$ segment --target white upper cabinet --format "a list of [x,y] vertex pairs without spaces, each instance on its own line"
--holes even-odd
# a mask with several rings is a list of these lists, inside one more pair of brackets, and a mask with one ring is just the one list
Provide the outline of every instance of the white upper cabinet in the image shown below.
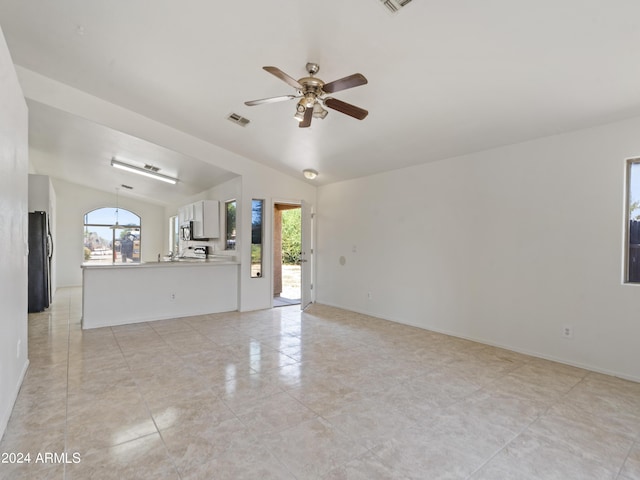
[[195,220],[194,212],[194,208],[195,204],[189,204],[184,206],[183,206],[178,209],[178,221],[180,225],[184,223],[189,222]]
[[206,239],[219,238],[220,234],[219,215],[219,202],[215,200],[202,200],[186,206],[185,216],[192,217],[184,221],[193,221],[192,239]]

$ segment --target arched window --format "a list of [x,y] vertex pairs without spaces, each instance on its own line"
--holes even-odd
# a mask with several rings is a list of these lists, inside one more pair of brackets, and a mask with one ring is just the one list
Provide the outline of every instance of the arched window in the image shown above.
[[140,262],[141,242],[141,224],[139,216],[127,210],[111,207],[105,207],[88,212],[84,217],[84,264],[102,264],[136,262]]

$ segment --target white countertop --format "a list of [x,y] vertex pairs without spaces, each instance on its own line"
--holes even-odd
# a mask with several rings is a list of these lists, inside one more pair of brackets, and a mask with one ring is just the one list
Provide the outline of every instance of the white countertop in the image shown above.
[[192,258],[183,258],[178,260],[170,261],[130,263],[87,264],[80,265],[84,269],[125,268],[147,268],[170,267],[214,266],[235,265],[239,265],[239,262],[232,255],[226,258],[220,257],[204,259]]
[[220,255],[212,258],[175,261],[138,263],[108,263],[101,265],[84,265],[82,270],[83,282],[83,313],[82,324],[84,329],[94,328],[191,316],[234,311],[238,310],[239,274],[239,263],[231,256],[227,257]]

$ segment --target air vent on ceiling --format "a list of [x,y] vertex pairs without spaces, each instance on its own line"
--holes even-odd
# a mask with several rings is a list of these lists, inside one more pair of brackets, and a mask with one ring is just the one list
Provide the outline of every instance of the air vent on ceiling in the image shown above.
[[250,123],[250,120],[240,115],[235,113],[232,113],[226,118],[232,122],[237,124],[243,127]]
[[144,167],[145,170],[148,170],[153,172],[156,173],[160,170],[160,168],[149,164],[145,164]]
[[413,0],[378,0],[392,13],[396,13],[402,8],[412,1]]

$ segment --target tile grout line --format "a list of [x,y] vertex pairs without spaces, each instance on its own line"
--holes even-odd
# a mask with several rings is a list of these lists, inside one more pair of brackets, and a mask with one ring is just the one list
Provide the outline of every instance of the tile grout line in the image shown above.
[[[68,430],[69,398],[70,353],[71,331],[71,303],[72,299],[69,295],[68,302],[67,329],[67,349],[66,382],[65,407],[65,418],[64,441],[64,451],[67,456],[69,455],[68,448]],[[63,466],[63,479],[67,480],[67,463],[65,462]]]
[[[556,445],[553,450],[564,451],[571,459],[570,463],[583,464],[587,467],[591,465],[590,459],[597,462],[594,466],[599,470],[603,466],[603,473],[606,469],[606,478],[624,480],[622,479],[631,478],[630,474],[635,467],[636,449],[640,447],[640,427],[636,428],[635,416],[630,418],[629,414],[636,414],[637,410],[635,408],[637,399],[632,396],[630,400],[627,395],[636,393],[640,395],[640,390],[628,389],[622,384],[618,390],[614,385],[606,383],[600,385],[593,382],[598,380],[598,374],[593,372],[582,369],[582,374],[577,374],[570,372],[565,372],[561,369],[557,371],[551,368],[547,368],[546,364],[535,365],[536,358],[531,358],[527,356],[527,361],[513,368],[509,366],[507,370],[498,369],[490,371],[498,374],[498,378],[490,379],[494,375],[469,376],[469,373],[473,373],[473,370],[467,372],[466,368],[462,369],[454,368],[450,374],[453,380],[458,377],[466,382],[473,384],[478,388],[471,392],[467,392],[466,388],[462,390],[458,389],[442,392],[443,397],[442,400],[447,400],[440,406],[433,405],[437,410],[445,410],[449,407],[456,405],[463,405],[463,410],[467,398],[471,397],[475,394],[483,390],[490,394],[495,391],[501,393],[501,397],[506,396],[513,398],[520,398],[524,399],[529,398],[528,392],[530,388],[525,388],[521,393],[519,389],[511,388],[520,383],[513,384],[514,377],[513,375],[517,370],[533,363],[535,368],[531,371],[522,372],[522,374],[515,376],[526,382],[525,387],[533,387],[531,405],[526,409],[515,408],[504,413],[501,417],[505,419],[505,422],[498,421],[496,427],[499,427],[501,431],[497,442],[491,442],[493,448],[487,449],[482,448],[482,455],[469,455],[467,459],[469,460],[461,473],[461,479],[465,478],[469,480],[480,476],[496,469],[502,471],[506,464],[515,457],[517,457],[519,452],[527,451],[530,445],[526,440],[532,438],[529,436],[537,436],[541,441],[544,440],[545,445],[550,446]],[[171,446],[173,451],[175,451],[174,446],[178,447],[179,452],[181,452],[181,448],[178,444],[174,444],[173,439],[168,432],[166,427],[163,433],[167,433],[166,442],[162,432],[159,428],[159,424],[163,422],[160,415],[156,420],[151,413],[150,405],[155,405],[155,399],[162,400],[165,396],[169,399],[172,394],[171,386],[164,385],[164,381],[160,384],[156,385],[157,382],[153,381],[151,386],[147,384],[145,375],[136,375],[140,372],[138,362],[138,356],[134,355],[127,357],[123,356],[126,349],[128,355],[141,350],[145,352],[144,343],[140,344],[138,340],[130,343],[125,331],[120,332],[118,327],[114,328],[110,328],[109,332],[115,341],[113,353],[119,352],[126,368],[123,372],[122,378],[126,378],[127,371],[129,378],[127,382],[129,386],[132,379],[136,388],[132,392],[129,388],[127,391],[133,394],[136,390],[144,404],[139,406],[143,418],[151,418],[156,431],[141,435],[136,438],[122,441],[112,446],[103,447],[100,451],[98,455],[94,457],[93,452],[90,452],[90,459],[88,467],[94,467],[94,459],[102,464],[104,457],[108,456],[109,450],[117,445],[123,445],[130,443],[132,447],[134,442],[138,441],[147,445],[154,444],[158,457],[163,458],[162,463],[166,462],[166,458],[163,454],[169,455],[169,460],[166,464],[167,471],[170,471],[180,479],[185,478],[191,474],[189,467],[183,464],[183,459],[180,453],[173,458],[167,446]],[[56,444],[60,439],[60,433],[63,433],[63,440],[64,452],[69,455],[68,449],[78,442],[72,441],[77,437],[70,434],[75,432],[70,427],[76,425],[70,423],[69,415],[74,412],[74,420],[75,418],[76,410],[71,408],[70,399],[70,393],[76,393],[79,380],[84,385],[84,377],[77,377],[75,366],[80,366],[84,363],[83,356],[78,357],[78,353],[82,351],[86,339],[92,347],[93,337],[88,338],[81,329],[78,332],[78,325],[76,322],[77,312],[73,312],[69,305],[69,309],[67,312],[62,312],[65,320],[59,317],[59,324],[53,321],[53,326],[59,325],[60,330],[53,332],[51,323],[47,328],[41,329],[43,334],[42,337],[43,342],[37,340],[36,346],[42,345],[42,347],[34,350],[34,352],[45,366],[58,364],[66,357],[67,364],[61,371],[57,369],[57,378],[64,382],[66,372],[66,383],[60,385],[63,389],[60,393],[65,392],[65,400],[64,411],[60,407],[58,415],[64,414],[64,425],[59,425],[63,428],[58,428],[57,439]],[[603,396],[602,401],[608,399],[607,394],[610,389],[619,391],[618,395],[612,399],[620,398],[626,402],[620,406],[620,410],[623,410],[622,414],[627,413],[627,416],[617,416],[614,418],[627,421],[626,428],[622,427],[623,436],[628,438],[624,442],[617,446],[615,453],[610,459],[599,454],[593,456],[591,448],[594,446],[586,443],[586,449],[575,450],[576,447],[582,447],[582,442],[579,438],[572,435],[568,436],[562,434],[558,435],[552,435],[553,432],[547,430],[548,422],[555,425],[557,420],[561,420],[565,419],[570,422],[576,422],[576,425],[581,425],[583,421],[579,415],[581,408],[578,408],[574,413],[572,407],[573,403],[578,399],[578,406],[582,404],[583,396],[588,402],[591,398],[590,395],[595,395],[596,400]],[[275,364],[271,356],[271,350],[275,350],[286,356],[279,349],[261,341],[260,338],[267,342],[273,343],[271,336],[267,336],[270,330],[270,326],[277,329],[277,319],[271,319],[265,315],[265,327],[261,329],[260,325],[262,318],[248,318],[242,322],[242,330],[235,325],[232,329],[242,334],[244,338],[240,341],[229,344],[229,347],[234,347],[238,344],[245,342],[254,341],[263,346],[263,352],[268,358],[269,362],[264,364],[269,368],[265,368],[263,372],[250,370],[252,375],[264,373],[266,378],[270,380],[272,376],[271,372]],[[376,435],[375,442],[369,443],[373,447],[366,449],[367,442],[361,443],[365,451],[347,460],[343,460],[336,464],[327,472],[322,475],[326,475],[335,469],[339,470],[346,466],[351,460],[356,459],[361,456],[372,455],[372,457],[362,458],[360,462],[356,462],[352,465],[348,466],[348,470],[352,471],[354,466],[358,468],[362,467],[366,467],[370,461],[373,467],[380,461],[382,467],[388,467],[395,464],[395,459],[384,455],[385,451],[384,449],[380,451],[376,450],[377,447],[386,443],[387,437],[380,435]],[[299,367],[306,372],[312,372],[317,373],[322,377],[329,377],[334,374],[341,379],[346,378],[351,378],[350,373],[355,373],[350,370],[334,369],[334,362],[339,361],[341,364],[350,360],[350,356],[338,355],[332,355],[330,351],[326,356],[320,355],[316,358],[314,354],[311,361],[301,362],[292,357],[293,360],[300,365],[305,365],[305,368]],[[170,354],[173,350],[178,356],[176,359],[176,365],[180,362],[185,368],[185,375],[190,375],[191,372],[200,370],[197,367],[199,361],[197,357],[192,361],[187,356],[180,354],[181,351],[188,352],[188,345],[186,349],[181,346],[183,342],[179,338],[177,343],[173,334],[165,332],[165,336],[157,332],[162,328],[155,327],[149,322],[145,322],[163,341],[159,343],[159,348],[170,347],[166,354]],[[301,342],[304,336],[304,344],[311,347],[308,353],[313,353],[319,345],[323,347],[318,350],[326,349],[328,345],[323,345],[324,340],[331,341],[331,337],[326,337],[324,328],[309,328],[306,335],[298,334],[296,336]],[[310,403],[314,408],[307,406],[307,398],[303,396],[299,398],[295,397],[297,390],[290,388],[283,388],[281,383],[277,383],[280,387],[279,392],[285,393],[287,397],[281,398],[289,398],[295,401],[295,405],[300,405],[310,410],[317,418],[326,420],[329,423],[333,423],[325,418],[325,415],[332,416],[331,409],[326,411],[323,416],[316,412],[321,410],[324,403],[316,405],[315,400]],[[294,463],[293,470],[289,470],[288,466],[282,463],[278,457],[273,452],[283,455],[289,454],[290,450],[281,450],[276,443],[270,441],[268,436],[263,439],[261,435],[257,440],[262,440],[261,447],[265,448],[270,454],[271,459],[275,459],[282,468],[284,474],[288,471],[290,472],[295,471],[298,475],[302,475]],[[224,391],[217,388],[217,384],[207,382],[206,386],[206,390],[202,390],[202,394],[211,395],[218,398],[232,413],[237,420],[246,427],[251,424],[251,418],[249,417],[239,420],[239,415],[234,412],[236,411],[228,406],[233,404],[233,402],[228,405],[224,398]],[[356,338],[356,341],[360,341],[365,345],[371,347],[374,365],[382,365],[386,359],[386,355],[378,355],[381,353],[376,351],[375,346],[385,344],[377,341],[373,336],[370,341],[365,341],[361,339],[367,338],[368,331],[363,330],[364,334]],[[206,326],[210,324],[207,322],[202,323],[196,322],[193,324],[186,322],[189,326],[189,331],[194,330],[203,335],[210,340],[212,344],[225,348],[225,345],[219,345],[213,340],[215,337],[214,329]],[[354,386],[358,392],[367,392],[367,397],[373,397],[377,395],[378,390],[372,391],[367,382],[373,381],[374,377],[370,377],[357,375],[353,378],[358,380],[358,387]],[[362,432],[365,437],[373,439],[369,434],[368,422],[360,424],[354,424],[356,428],[350,428],[346,429],[342,432],[352,439],[357,440],[358,436],[358,432]],[[65,464],[60,468],[55,470],[55,478],[60,478],[61,473],[63,480],[68,479],[75,478],[79,471],[74,467]],[[415,368],[419,368],[419,363],[414,362],[407,357],[412,351],[412,347],[401,355],[401,358],[403,367],[411,371]],[[336,348],[339,353],[346,353],[348,346],[343,340],[330,343],[333,352]],[[468,444],[471,450],[477,445],[481,445],[478,440],[484,441],[484,433],[480,437],[470,436]],[[286,430],[293,428],[301,422],[295,423],[285,428],[281,428],[282,423],[275,424],[281,426],[277,428],[277,432],[281,432],[283,437],[287,436]],[[472,414],[474,419],[483,417],[490,412],[484,409],[475,410]],[[593,411],[608,414],[611,406],[613,408],[616,404],[607,404]],[[244,350],[234,349],[229,354],[234,358],[244,352],[244,355],[248,355],[247,344]],[[174,391],[179,395],[189,396],[189,389],[182,387]],[[334,332],[334,337],[342,338],[343,334],[349,333],[347,329],[339,329]],[[481,362],[484,357],[479,350],[479,354],[477,360],[475,354],[468,360],[473,360],[475,365],[477,361]],[[150,437],[158,432],[160,439],[163,443],[164,449],[157,444],[157,437]],[[302,449],[294,442],[289,443],[294,452]],[[403,379],[401,383],[412,383],[417,380],[413,377]],[[71,371],[74,371],[74,389],[71,389],[70,382]],[[428,437],[427,429],[422,432],[420,428],[415,434]],[[454,348],[452,351],[453,356],[451,358],[457,357],[457,353],[463,351],[458,348]],[[72,303],[67,296],[61,295],[63,305],[69,300],[68,304]],[[53,336],[58,337],[62,337],[56,342],[46,342],[48,336],[50,341]],[[198,378],[194,378],[193,389],[200,391],[197,386]],[[321,318],[325,324],[334,322],[328,317],[326,318]],[[317,461],[310,460],[310,462],[317,466],[320,470],[324,471]],[[204,422],[203,427],[209,429],[214,428],[208,422]],[[179,471],[176,465],[182,465],[185,469],[184,474]],[[277,371],[285,367],[281,366],[275,367],[276,374],[274,380],[278,378]],[[181,422],[173,424],[167,424],[171,429],[175,425],[186,425]],[[164,405],[159,403],[159,408],[158,413],[162,414]],[[557,457],[549,453],[548,456],[542,457],[544,459],[549,459]],[[272,393],[265,397],[259,398],[270,398],[280,393]],[[445,364],[439,364],[436,368],[434,365],[433,369],[444,368]],[[500,379],[505,379],[504,386],[505,388],[501,388]],[[391,438],[395,438],[398,429],[394,429]],[[538,472],[537,468],[531,465],[530,472],[534,471]],[[403,335],[401,338],[410,341],[411,337]],[[202,359],[203,363],[206,359],[208,351],[202,351],[206,354]],[[360,385],[360,380],[366,381],[368,385]],[[201,380],[204,382],[207,373],[203,373]],[[162,369],[157,371],[158,377],[162,376]],[[360,369],[363,365],[357,364],[353,368]],[[38,441],[38,434],[34,435],[34,442]],[[490,368],[492,364],[484,364],[485,368]],[[256,433],[250,433],[253,438],[258,437]],[[398,345],[393,345],[402,348],[402,343],[398,341]],[[72,369],[70,363],[74,359],[74,368]],[[90,398],[99,398],[100,393],[98,391],[97,395]],[[341,394],[342,398],[350,398],[352,397]],[[357,329],[365,325],[353,325]],[[355,447],[358,442],[354,440],[352,447]],[[339,423],[333,425],[340,430]],[[356,351],[357,355],[367,352]],[[206,336],[200,330],[209,332]],[[458,408],[453,411],[447,413],[454,413],[460,409]],[[566,451],[566,447],[572,447],[570,451]],[[197,409],[200,410],[200,406],[193,404]],[[173,465],[174,471],[170,470],[170,465]],[[255,431],[259,432],[265,428],[260,428]],[[394,387],[388,387],[393,389],[398,383],[393,383]],[[84,444],[79,444],[80,448],[84,448]],[[278,470],[274,462],[274,471]],[[200,467],[204,467],[203,462],[200,462]],[[168,329],[171,330],[171,325],[167,324]],[[250,333],[256,334],[258,338],[254,337]],[[556,424],[562,428],[563,423]],[[361,472],[371,471],[367,468]],[[127,445],[120,448],[131,448]],[[73,337],[74,344],[71,343],[71,337]],[[217,355],[214,351],[209,355]],[[385,401],[380,404],[389,405]],[[500,404],[496,404],[496,408],[500,408]],[[148,417],[144,417],[145,409]],[[349,454],[353,451],[345,449]],[[525,375],[532,378],[524,379]],[[60,349],[59,351],[55,344],[59,345]],[[461,347],[457,344],[452,346],[454,347]],[[269,447],[270,445],[274,447],[273,451]],[[284,332],[285,325],[281,324]],[[549,385],[549,389],[542,388]],[[508,419],[519,420],[514,422]],[[161,389],[155,388],[162,385]],[[191,385],[191,383],[185,383],[185,385]],[[476,404],[472,400],[471,405]],[[383,429],[386,435],[387,429]],[[399,433],[398,438],[403,437]],[[435,447],[434,452],[439,451]],[[583,456],[578,452],[584,452]],[[282,458],[286,459],[289,457],[283,456]],[[487,346],[484,350],[490,349]],[[326,359],[329,363],[324,363]],[[557,373],[557,383],[555,378]],[[256,399],[253,400],[255,406]],[[331,407],[331,403],[326,406]],[[242,408],[237,411],[242,412]],[[47,327],[46,323],[42,326]],[[460,366],[465,367],[464,363]],[[585,393],[589,396],[584,397]],[[485,396],[480,395],[481,399]],[[597,441],[596,436],[593,440]],[[526,463],[523,467],[527,468]],[[62,332],[65,327],[66,331]],[[301,321],[300,317],[297,321]],[[414,351],[418,352],[418,348]],[[62,357],[58,357],[61,353]],[[267,370],[270,374],[266,374]],[[321,381],[319,385],[323,385]],[[311,421],[311,419],[303,421]],[[593,445],[597,446],[597,442]],[[281,318],[280,323],[283,323]],[[212,379],[211,382],[216,382]],[[511,406],[511,403],[506,404]],[[612,415],[615,412],[611,411]],[[386,459],[389,463],[385,462]],[[62,349],[66,348],[66,351]],[[72,353],[74,354],[72,359]],[[478,382],[482,378],[483,380]],[[261,444],[255,444],[256,446]],[[471,473],[466,473],[472,471]]]
[[[173,461],[161,431],[151,413],[145,396],[140,391],[140,394],[145,404],[145,406],[153,422],[167,452],[172,464],[176,470],[180,479],[182,479],[181,473]],[[268,453],[273,458],[292,475],[294,475],[285,464],[275,455],[271,451],[271,450],[262,443],[255,434],[251,433],[250,434],[256,442],[263,446]],[[237,421],[246,427],[245,423],[240,419],[238,414],[222,399],[212,391],[211,393],[223,403]],[[225,345],[220,345],[210,338],[205,335],[192,325],[187,322],[187,323],[191,329],[209,340],[214,345],[221,348],[225,348]],[[150,322],[148,322],[150,327],[159,335],[170,350],[173,350],[171,346],[157,330],[153,328]],[[129,363],[124,355],[116,336],[116,341],[122,353],[128,368],[131,371]],[[199,373],[187,364],[187,368],[197,374]],[[236,327],[231,327],[240,333],[246,334]]]
[[[507,442],[492,455],[476,469],[470,473],[466,480],[471,480],[473,476],[493,460],[497,456],[519,437],[524,433],[535,423],[547,413],[557,402],[557,401],[550,405],[541,412],[530,422],[526,425]],[[586,374],[576,383],[576,384],[563,395],[559,399],[569,394],[578,384],[582,382]]]
[[539,415],[529,423],[526,425],[501,447],[497,450],[466,477],[466,480],[471,480],[473,476],[488,464],[518,438],[536,422],[542,415]]
[[[143,402],[148,415],[153,423],[157,433],[160,438],[166,454],[177,475],[180,480],[183,478],[181,473],[173,459],[166,444],[165,440],[151,412],[146,398],[140,389],[138,382],[135,378],[129,361],[123,351],[117,336],[113,329],[115,327],[109,327],[120,352],[132,378],[136,386],[136,388]],[[147,325],[158,335],[169,349],[171,349],[170,345],[166,342],[162,336],[158,334],[156,330],[150,325],[150,322],[143,322]],[[134,441],[154,434],[152,433],[128,441]]]
[[529,429],[532,425],[545,416],[550,409],[557,404],[559,400],[565,397],[581,383],[582,383],[588,374],[586,371],[585,373],[571,388],[543,410],[529,423],[525,426],[512,438],[500,448],[476,469],[470,473],[466,480],[471,480],[473,476],[493,460],[498,455],[519,437]]
[[621,476],[625,465],[637,443],[635,439],[631,444],[627,453],[619,468],[615,478],[617,479],[622,478]]
[[[581,384],[585,381],[585,380],[592,372],[585,370],[584,374],[576,384],[564,394],[561,398],[565,398],[575,389]],[[619,477],[624,465],[632,450],[635,443],[633,439],[626,455],[619,468],[615,478]],[[554,406],[559,402],[555,402],[554,404],[549,406],[538,418],[539,419],[546,415],[553,406]],[[594,459],[595,463],[600,464],[603,468],[608,469],[607,466],[596,459]],[[560,440],[561,443],[566,445],[568,443],[563,440]],[[612,469],[611,473],[615,473]]]

